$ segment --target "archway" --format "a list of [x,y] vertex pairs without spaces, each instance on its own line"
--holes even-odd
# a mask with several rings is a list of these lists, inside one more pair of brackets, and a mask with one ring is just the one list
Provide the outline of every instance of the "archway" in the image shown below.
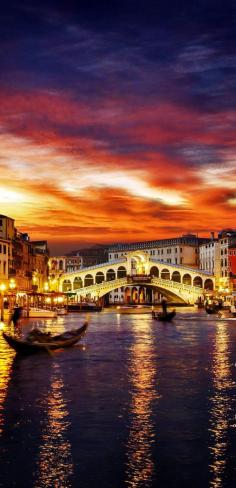
[[106,274],[106,279],[107,281],[111,281],[116,279],[116,275],[114,270],[113,269],[109,269]]
[[105,280],[104,273],[102,272],[98,272],[96,273],[95,282],[97,284],[101,283]]
[[194,276],[193,282],[193,286],[197,287],[202,288],[202,278],[198,276],[196,276],[195,278]]
[[212,280],[210,279],[206,279],[205,283],[204,284],[204,289],[207,290],[212,290],[214,289],[214,285]]
[[152,266],[150,269],[150,275],[153,276],[154,276],[158,278],[159,276],[159,270],[156,266]]
[[94,284],[93,281],[93,276],[91,274],[87,274],[85,277],[84,281],[84,285],[85,287],[90,286]]
[[122,266],[120,266],[119,268],[118,266],[117,274],[117,278],[122,278],[126,276],[127,274],[126,268]]
[[191,277],[189,274],[184,274],[182,279],[182,283],[186,285],[191,285],[192,282]]
[[73,290],[75,290],[79,289],[83,287],[83,283],[81,278],[80,277],[76,277],[74,280],[73,285]]
[[161,278],[166,280],[170,280],[170,271],[167,269],[163,269],[161,272]]
[[172,281],[180,283],[181,281],[181,276],[179,272],[178,271],[174,271],[172,274]]
[[131,293],[132,298],[132,302],[134,303],[138,303],[138,289],[136,287],[132,287],[132,295]]
[[130,303],[131,301],[131,291],[130,287],[126,287],[125,289],[124,296],[124,302],[126,303]]
[[72,284],[70,280],[64,280],[62,286],[62,291],[65,292],[72,291]]

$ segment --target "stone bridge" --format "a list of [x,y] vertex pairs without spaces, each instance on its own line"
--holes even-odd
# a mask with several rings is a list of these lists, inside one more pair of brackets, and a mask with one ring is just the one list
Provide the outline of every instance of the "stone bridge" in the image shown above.
[[214,289],[215,283],[215,277],[209,273],[193,268],[186,267],[153,259],[148,254],[143,251],[135,251],[127,254],[124,258],[90,267],[71,273],[65,273],[58,278],[59,284],[59,290],[65,292],[73,292],[77,294],[78,300],[86,298],[93,299],[98,299],[115,289],[122,287],[139,285],[153,287],[157,289],[164,295],[173,299],[188,303],[193,303],[206,292]]

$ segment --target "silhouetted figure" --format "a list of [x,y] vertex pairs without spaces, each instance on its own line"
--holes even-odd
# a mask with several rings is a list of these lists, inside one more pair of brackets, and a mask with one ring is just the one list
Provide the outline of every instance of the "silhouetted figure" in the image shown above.
[[15,307],[14,311],[11,317],[11,321],[13,322],[14,328],[14,333],[19,333],[20,331],[20,321],[22,317],[23,307]]
[[164,314],[168,313],[167,312],[167,303],[165,298],[163,298],[161,302],[163,313]]

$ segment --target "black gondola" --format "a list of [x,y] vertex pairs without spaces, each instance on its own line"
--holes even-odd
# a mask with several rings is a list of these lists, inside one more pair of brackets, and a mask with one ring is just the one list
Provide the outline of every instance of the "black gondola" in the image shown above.
[[213,306],[209,305],[211,306],[205,306],[205,309],[208,314],[214,314],[218,312],[219,311],[219,307],[217,306],[211,305]]
[[17,352],[24,354],[31,354],[37,352],[44,351],[48,351],[65,348],[69,347],[75,344],[84,336],[86,332],[88,327],[87,321],[83,326],[78,329],[75,329],[56,336],[49,336],[42,339],[39,334],[38,339],[32,341],[25,339],[19,339],[13,336],[3,332],[3,336],[7,343]]
[[153,315],[153,318],[160,321],[171,321],[175,316],[177,311],[173,310],[170,312],[162,313],[164,312],[157,313]]

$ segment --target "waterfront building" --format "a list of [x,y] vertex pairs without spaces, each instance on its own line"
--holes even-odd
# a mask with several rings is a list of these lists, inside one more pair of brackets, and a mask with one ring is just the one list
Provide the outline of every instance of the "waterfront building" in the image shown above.
[[48,291],[49,287],[48,280],[49,282],[49,251],[46,239],[41,241],[31,241],[32,259],[32,290],[41,293]]
[[58,281],[60,277],[63,273],[67,273],[76,271],[82,268],[82,257],[75,255],[69,256],[55,256],[49,258],[49,287],[51,291],[58,291]]
[[236,291],[236,229],[225,229],[220,232],[218,236],[220,245],[220,254],[221,276],[220,281],[222,290],[226,290],[231,292]]
[[0,215],[0,282],[3,286],[7,287],[8,283],[9,271],[12,266],[12,243],[14,236],[14,219],[11,218],[4,215]]

